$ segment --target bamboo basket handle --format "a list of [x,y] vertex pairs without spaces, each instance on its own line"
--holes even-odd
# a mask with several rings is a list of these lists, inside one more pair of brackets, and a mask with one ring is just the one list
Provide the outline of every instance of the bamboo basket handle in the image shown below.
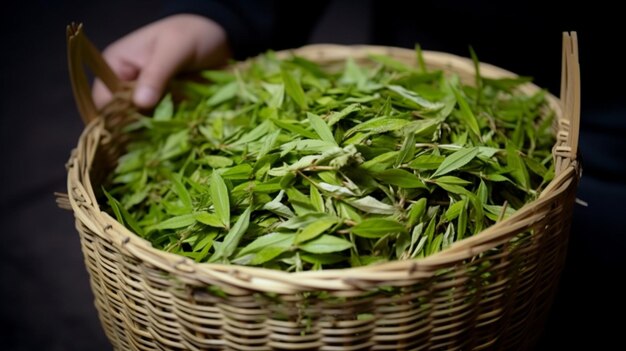
[[558,136],[559,140],[559,144],[556,148],[556,154],[564,158],[561,162],[557,162],[556,172],[564,170],[570,163],[577,160],[580,125],[580,96],[581,92],[580,83],[580,69],[578,55],[578,47],[577,32],[563,32],[563,45],[562,66],[560,99],[562,110],[562,118],[559,122],[561,131]]
[[91,93],[91,88],[84,70],[83,63],[94,73],[94,75],[102,80],[107,88],[114,94],[124,89],[124,84],[116,75],[106,62],[101,54],[84,33],[82,24],[71,23],[66,29],[68,65],[71,84],[77,107],[85,125],[98,118],[98,112],[95,106]]

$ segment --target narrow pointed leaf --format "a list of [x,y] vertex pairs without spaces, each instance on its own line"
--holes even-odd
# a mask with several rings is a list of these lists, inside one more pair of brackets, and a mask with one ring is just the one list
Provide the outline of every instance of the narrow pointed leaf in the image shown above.
[[284,84],[286,93],[288,94],[301,109],[306,109],[307,107],[306,97],[302,88],[300,84],[293,76],[290,71],[285,68],[281,68],[281,74]]
[[464,98],[456,87],[453,87],[453,91],[459,106],[460,111],[459,115],[462,119],[468,126],[471,131],[477,136],[479,137],[481,136],[479,127],[478,122],[475,116],[465,98]]
[[215,212],[226,228],[230,228],[230,203],[229,199],[228,190],[224,181],[218,172],[213,172],[211,179],[211,184],[210,189],[211,197],[213,201]]
[[329,143],[337,144],[335,140],[331,130],[329,127],[319,116],[312,113],[308,112],[307,117],[311,125],[316,132],[320,139]]
[[379,238],[391,233],[395,233],[404,232],[405,230],[404,226],[400,222],[393,220],[389,219],[375,218],[365,220],[351,228],[351,232],[359,236],[366,238]]
[[401,169],[389,169],[375,174],[374,177],[387,184],[389,184],[404,188],[426,188],[425,184],[418,177],[412,173]]
[[167,121],[171,120],[173,116],[174,110],[171,94],[167,94],[160,102],[155,109],[154,116],[154,120],[159,121]]
[[373,214],[383,214],[388,215],[393,214],[397,211],[395,207],[378,200],[371,196],[367,196],[359,199],[350,199],[344,200],[349,204],[354,207],[362,211]]
[[205,211],[201,212],[199,212],[194,214],[194,219],[201,223],[209,226],[218,228],[219,227],[225,227],[225,226],[218,216],[212,213],[209,213]]
[[389,85],[387,88],[395,93],[404,99],[408,102],[410,102],[413,107],[421,110],[425,112],[431,112],[439,110],[443,108],[445,104],[438,102],[432,102],[428,100],[421,96],[417,93],[396,85]]
[[310,241],[303,244],[299,245],[299,248],[304,251],[315,254],[322,254],[343,251],[352,247],[353,245],[350,241],[331,235],[322,235],[322,236]]
[[530,186],[529,177],[525,164],[518,152],[518,151],[512,143],[508,143],[506,148],[507,152],[507,165],[509,172],[511,176],[521,187],[528,190]]
[[418,170],[435,170],[440,167],[441,163],[443,162],[445,158],[444,156],[428,154],[429,155],[422,155],[417,157],[408,163],[408,167]]
[[337,223],[337,219],[332,217],[325,217],[327,218],[322,218],[314,222],[309,224],[296,234],[295,242],[296,244],[304,242],[315,238],[325,232]]
[[239,252],[238,256],[242,256],[251,253],[257,252],[265,248],[270,247],[289,248],[293,242],[295,235],[292,233],[281,233],[273,232],[260,237],[259,237],[246,246]]
[[247,230],[250,222],[250,217],[251,209],[247,208],[244,212],[238,219],[235,224],[226,235],[220,248],[220,255],[217,257],[225,258],[229,258],[233,254],[237,247],[242,237]]
[[150,232],[151,231],[156,230],[175,229],[188,227],[196,222],[195,215],[193,214],[188,214],[172,217],[155,225],[147,227],[146,231]]
[[328,126],[331,127],[352,113],[359,110],[360,109],[360,105],[356,103],[354,103],[349,105],[340,111],[331,113],[328,119]]
[[464,166],[473,160],[478,154],[478,148],[474,147],[472,148],[467,148],[461,149],[446,157],[441,164],[433,174],[432,177],[436,177],[441,176],[448,173],[456,170]]

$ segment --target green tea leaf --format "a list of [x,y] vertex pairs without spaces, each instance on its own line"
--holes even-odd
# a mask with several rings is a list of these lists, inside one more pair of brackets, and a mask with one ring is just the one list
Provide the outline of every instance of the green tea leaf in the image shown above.
[[223,179],[238,180],[247,180],[250,178],[253,169],[251,165],[247,163],[243,163],[230,168],[225,168],[219,171],[219,173]]
[[502,220],[507,218],[514,213],[515,210],[509,206],[503,207],[505,206],[496,205],[492,205],[486,204],[483,206],[486,211],[486,215],[489,216],[492,220],[496,221],[500,220],[501,216],[503,216]]
[[342,201],[343,202],[335,202],[336,212],[341,218],[344,218],[350,220],[354,222],[358,222],[362,221],[362,217],[356,209],[352,206],[347,203]]
[[399,130],[406,126],[406,125],[410,123],[409,121],[401,119],[397,119],[385,117],[381,117],[379,118],[375,118],[357,125],[346,132],[345,136],[347,137],[359,132],[384,133],[386,132]]
[[531,157],[527,157],[523,159],[525,161],[528,168],[529,169],[534,173],[538,175],[543,178],[546,174],[548,170],[545,166]]
[[246,246],[239,252],[238,257],[244,256],[244,255],[261,251],[263,249],[270,247],[276,247],[284,250],[292,246],[295,236],[293,233],[281,233],[273,232],[260,237],[259,237]]
[[331,113],[328,119],[328,126],[331,127],[352,113],[357,111],[360,110],[360,104],[354,103],[347,106],[340,111]]
[[403,225],[395,220],[379,218],[371,218],[364,220],[350,229],[352,233],[361,237],[368,238],[380,238],[387,234],[394,233],[400,233],[406,231]]
[[220,89],[219,89],[207,100],[206,104],[212,107],[216,106],[228,100],[233,99],[236,95],[238,91],[239,83],[234,81],[222,86]]
[[422,155],[417,157],[408,163],[408,167],[418,170],[434,170],[440,167],[441,163],[443,162],[445,158],[444,156],[428,154],[429,155]]
[[155,230],[176,229],[188,227],[196,223],[195,214],[186,214],[184,215],[172,217],[157,224],[150,226],[146,228],[146,232],[150,232]]
[[368,170],[374,173],[381,172],[386,169],[393,165],[395,160],[398,158],[399,152],[395,151],[389,151],[391,152],[386,152],[375,157],[361,164],[361,168]]
[[451,221],[459,216],[459,215],[464,208],[466,204],[464,200],[462,200],[456,202],[452,204],[444,214],[444,216],[447,221]]
[[433,240],[428,246],[427,252],[426,255],[428,256],[433,254],[441,250],[441,246],[444,238],[444,234],[440,234],[436,236],[435,236]]
[[261,84],[265,90],[270,94],[270,97],[267,101],[268,106],[272,108],[281,108],[284,100],[284,95],[285,89],[284,84],[270,84],[265,82]]
[[187,130],[183,130],[169,135],[160,151],[159,159],[162,161],[168,160],[176,157],[188,151],[189,147],[189,133]]
[[295,230],[302,228],[323,218],[328,218],[328,214],[325,213],[313,212],[291,218],[288,220],[282,223],[277,227],[281,228]]
[[463,187],[459,185],[455,184],[451,184],[444,182],[436,182],[436,186],[437,185],[448,192],[453,194],[462,195],[469,193],[469,191]]
[[356,208],[367,213],[376,214],[383,214],[388,215],[396,213],[396,208],[393,206],[382,202],[371,196],[366,196],[359,199],[349,199],[345,200],[347,203]]
[[399,259],[406,259],[408,255],[408,251],[411,241],[410,235],[406,232],[403,232],[398,234],[397,238],[395,240],[395,256]]
[[307,109],[306,97],[301,85],[293,76],[290,71],[283,67],[281,70],[281,74],[287,95],[289,95],[300,108],[304,110]]
[[353,245],[350,241],[331,235],[326,234],[313,240],[307,242],[303,244],[299,245],[299,248],[304,251],[315,254],[322,254],[343,251],[352,247]]
[[199,222],[206,225],[218,228],[226,226],[224,224],[217,215],[204,211],[202,212],[198,212],[194,214],[194,219]]
[[156,107],[154,113],[154,120],[159,121],[168,121],[172,119],[174,112],[174,108],[171,94],[166,94]]
[[120,203],[111,195],[103,188],[102,190],[108,201],[107,201],[112,210],[113,211],[116,218],[120,223],[124,224],[124,217],[122,216],[121,209],[122,207]]
[[479,126],[476,118],[469,105],[463,96],[462,96],[457,87],[451,87],[459,106],[460,111],[459,116],[463,121],[463,122],[467,124],[469,128],[476,136],[480,137],[481,135]]
[[470,45],[469,49],[471,58],[474,66],[475,72],[475,87],[476,92],[475,105],[478,106],[482,99],[483,84],[480,69],[480,64],[477,56],[473,48]]
[[203,157],[201,161],[204,163],[206,163],[209,167],[214,168],[222,168],[232,166],[233,162],[234,161],[230,158],[224,157],[225,156],[213,155],[208,155]]
[[384,55],[370,54],[369,58],[376,62],[380,63],[386,66],[391,69],[402,72],[409,72],[414,70],[413,68],[408,66],[403,63],[388,56]]
[[402,164],[406,161],[412,159],[415,153],[415,133],[409,133],[406,137],[404,141],[394,165],[396,168]]
[[415,49],[418,66],[419,67],[421,72],[424,73],[428,72],[427,71],[427,69],[421,48],[422,47],[418,44],[415,44]]
[[[276,201],[276,199],[272,201],[265,204],[262,208],[265,210],[271,211],[275,213],[280,216],[288,218],[294,217],[295,215],[290,208],[283,204],[280,200]],[[280,198],[282,198],[283,191],[279,195]]]
[[317,134],[306,129],[294,123],[275,119],[271,119],[272,123],[278,127],[283,129],[287,131],[295,133],[307,138],[313,139],[317,139]]
[[238,245],[243,235],[247,231],[250,221],[250,217],[251,209],[248,207],[238,219],[235,224],[230,230],[225,237],[222,244],[219,249],[216,253],[217,259],[222,258],[226,259],[232,256]]
[[288,251],[288,248],[285,248],[277,246],[272,246],[261,249],[258,253],[257,252],[249,263],[251,265],[260,265],[269,261]]
[[425,184],[415,175],[407,171],[400,169],[389,169],[375,174],[374,177],[378,179],[387,184],[395,185],[404,188],[426,188]]
[[212,247],[213,241],[217,235],[218,234],[214,232],[203,235],[193,246],[193,251],[197,252],[200,251],[202,256],[198,257],[200,258],[204,258],[204,257],[208,252],[211,247]]
[[512,178],[516,180],[519,185],[524,189],[529,189],[530,187],[529,176],[525,165],[515,146],[511,143],[507,143],[506,149],[507,153],[507,167]]
[[332,132],[328,125],[318,116],[307,111],[307,117],[311,125],[316,132],[320,139],[326,142],[331,143],[337,145]]
[[303,253],[301,256],[302,260],[306,262],[315,264],[320,265],[329,265],[338,263],[346,260],[346,257],[340,254],[331,254],[333,253],[325,254],[310,254]]
[[298,190],[294,187],[290,187],[284,190],[288,197],[290,205],[298,216],[302,216],[311,213],[315,213],[316,211],[308,196],[305,195]]
[[414,203],[410,205],[408,215],[407,226],[412,227],[416,225],[420,220],[424,214],[426,209],[427,201],[426,197],[422,197]]
[[439,184],[442,183],[453,185],[460,185],[462,186],[471,184],[471,182],[470,181],[453,176],[443,176],[433,179],[433,181]]
[[212,82],[222,84],[230,82],[235,80],[235,77],[231,72],[219,70],[205,70],[201,72],[200,71],[201,76]]
[[180,180],[180,176],[176,175],[170,175],[169,179],[173,186],[173,190],[177,195],[185,208],[189,211],[191,211],[193,207],[191,197],[185,186],[184,186]]
[[350,56],[346,61],[345,68],[343,74],[339,80],[339,82],[346,84],[353,84],[358,86],[356,87],[362,87],[366,84],[367,80],[367,76],[365,72],[359,67]]
[[445,104],[438,102],[432,102],[419,95],[418,93],[406,89],[401,86],[395,85],[390,85],[386,87],[404,99],[404,101],[409,103],[412,107],[424,112],[432,112],[437,111],[443,108]]
[[457,240],[462,240],[465,236],[466,230],[467,232],[468,218],[468,203],[464,198],[464,205],[460,210],[459,217],[458,215],[457,230]]
[[470,148],[464,148],[457,151],[446,157],[441,164],[433,174],[432,177],[437,177],[448,173],[456,170],[464,166],[473,160],[478,154],[478,148],[474,147]]
[[337,223],[337,219],[332,217],[327,217],[325,218],[321,218],[314,222],[309,224],[296,234],[296,237],[294,243],[298,244],[315,238],[325,232]]
[[269,153],[272,149],[281,132],[280,130],[276,130],[276,131],[268,135],[265,139],[261,148],[258,153],[256,157],[257,161],[261,159]]
[[534,80],[530,77],[519,76],[514,78],[502,78],[494,79],[482,77],[483,84],[494,87],[501,90],[510,91],[522,85],[533,81]]
[[144,235],[144,232],[147,232],[148,230],[144,230],[137,222],[129,212],[111,195],[103,188],[103,192],[107,198],[109,204],[113,210],[117,220],[123,224],[127,224],[133,231],[139,235]]
[[231,142],[230,146],[236,146],[245,145],[253,141],[255,141],[268,134],[271,129],[271,125],[270,121],[265,121],[260,124],[250,131],[242,136],[232,143]]
[[336,196],[356,196],[356,195],[353,191],[346,187],[330,184],[323,182],[319,182],[317,185],[320,189],[324,191],[332,194]]
[[321,195],[319,191],[317,189],[312,183],[309,190],[310,194],[310,199],[311,203],[315,209],[319,212],[324,212],[325,210],[324,200]]
[[214,206],[215,212],[223,224],[223,227],[230,228],[230,204],[228,190],[222,178],[218,172],[213,172],[211,178],[210,191]]
[[486,204],[489,198],[489,192],[487,188],[487,186],[483,180],[481,178],[479,186],[476,192],[478,199],[481,203]]

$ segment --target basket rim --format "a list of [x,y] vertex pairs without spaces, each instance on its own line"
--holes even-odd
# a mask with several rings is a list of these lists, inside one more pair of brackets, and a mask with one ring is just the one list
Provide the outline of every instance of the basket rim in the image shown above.
[[[100,208],[95,197],[89,174],[99,142],[108,136],[104,126],[105,112],[86,126],[68,163],[68,197],[77,222],[111,243],[124,253],[175,275],[181,279],[201,284],[217,285],[234,294],[252,290],[261,292],[290,293],[301,291],[322,290],[348,293],[383,285],[391,285],[395,282],[422,281],[435,275],[438,270],[451,267],[456,263],[497,246],[509,240],[521,230],[537,222],[544,215],[534,210],[539,205],[553,200],[577,184],[580,168],[572,149],[571,140],[568,136],[571,117],[565,116],[562,101],[547,93],[547,101],[557,117],[556,143],[553,152],[556,175],[537,199],[525,205],[508,218],[484,229],[479,233],[456,242],[449,247],[425,258],[393,261],[367,266],[317,271],[287,272],[258,267],[196,262],[188,258],[154,248],[151,243],[128,229]],[[348,57],[363,58],[371,54],[385,54],[395,58],[415,58],[415,50],[384,46],[356,45],[316,44],[277,52],[279,58],[295,54],[312,60],[342,60]],[[455,72],[474,72],[473,62],[468,58],[448,53],[432,51],[422,51],[427,66]],[[486,77],[517,77],[514,73],[490,64],[480,62],[481,74]],[[541,90],[538,86],[528,82],[519,89],[526,94]]]

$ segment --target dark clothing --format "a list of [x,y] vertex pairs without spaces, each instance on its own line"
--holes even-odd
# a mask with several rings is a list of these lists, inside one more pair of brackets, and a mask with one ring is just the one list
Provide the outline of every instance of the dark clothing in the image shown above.
[[244,0],[174,0],[166,2],[166,15],[178,13],[190,13],[206,16],[221,25],[225,30],[235,58],[240,59],[255,55],[268,49],[282,49],[298,47],[305,44],[314,25],[321,15],[328,1],[322,0],[304,4],[300,1]]

